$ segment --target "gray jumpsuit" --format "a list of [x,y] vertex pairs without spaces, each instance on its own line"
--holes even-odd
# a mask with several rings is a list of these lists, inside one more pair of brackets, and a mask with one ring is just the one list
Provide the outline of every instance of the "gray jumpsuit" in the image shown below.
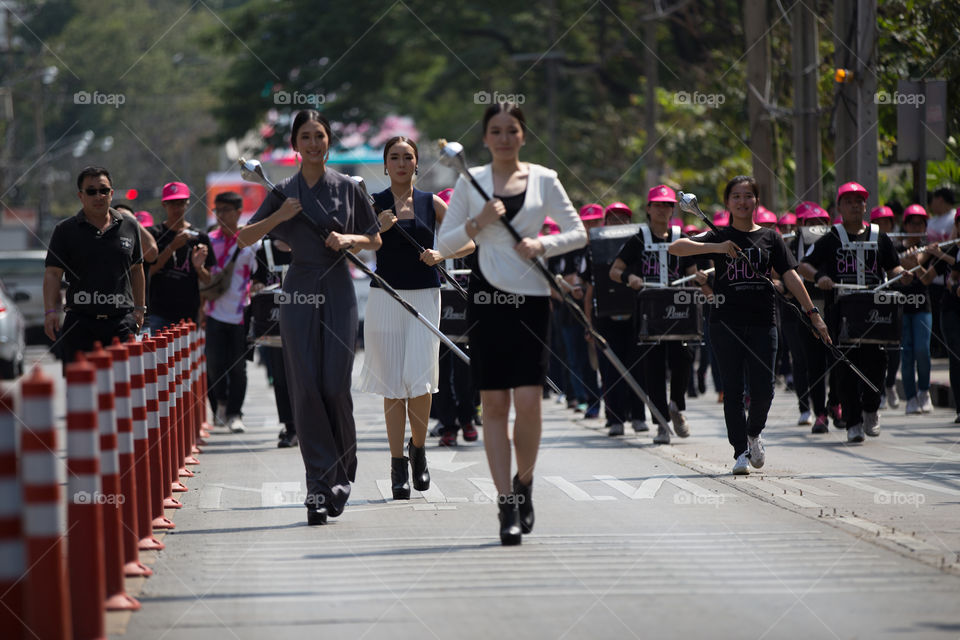
[[[277,227],[269,234],[292,247],[292,263],[283,284],[285,295],[280,304],[280,323],[285,367],[294,414],[294,423],[306,472],[307,506],[325,506],[332,517],[342,513],[356,475],[356,437],[351,390],[351,379],[358,322],[357,302],[346,258],[339,252],[328,249],[308,216],[325,229],[351,234],[374,234],[379,227],[375,213],[357,184],[349,177],[327,168],[325,175],[310,189],[299,173],[276,185],[286,196],[299,199],[304,211]],[[282,200],[271,192],[250,221],[254,223],[266,218],[280,207]]]

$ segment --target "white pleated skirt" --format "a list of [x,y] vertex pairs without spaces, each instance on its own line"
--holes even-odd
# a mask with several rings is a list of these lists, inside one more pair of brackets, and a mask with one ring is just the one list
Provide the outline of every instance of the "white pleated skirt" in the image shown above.
[[[391,398],[412,398],[437,392],[439,377],[438,363],[440,339],[380,287],[371,287],[365,312],[364,329],[364,358],[359,390]],[[412,305],[435,326],[439,326],[440,312],[440,288],[427,288],[410,290],[397,290],[401,297]]]

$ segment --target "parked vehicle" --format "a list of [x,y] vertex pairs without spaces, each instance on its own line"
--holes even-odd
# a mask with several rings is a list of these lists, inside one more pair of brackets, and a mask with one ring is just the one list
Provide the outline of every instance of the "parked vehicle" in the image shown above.
[[25,324],[23,316],[6,289],[0,282],[0,379],[13,379],[22,375],[24,367],[25,335]]
[[44,307],[42,290],[45,268],[46,250],[31,250],[27,251],[0,252],[0,280],[5,286],[10,296],[22,314],[31,342],[43,341]]

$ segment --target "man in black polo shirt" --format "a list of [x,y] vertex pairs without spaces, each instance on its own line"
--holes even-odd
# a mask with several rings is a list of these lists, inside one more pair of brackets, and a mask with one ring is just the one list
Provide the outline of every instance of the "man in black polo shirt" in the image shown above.
[[[145,315],[143,262],[138,223],[109,207],[113,192],[108,171],[100,167],[86,167],[79,175],[77,181],[82,208],[78,214],[59,223],[54,230],[48,249],[43,287],[45,310],[45,333],[51,340],[58,341],[65,364],[73,361],[76,352],[90,350],[96,340],[108,345],[115,336],[123,340],[139,331]],[[61,329],[58,305],[61,279],[65,277],[68,284],[65,319]]]
[[157,242],[159,254],[155,263],[150,266],[150,308],[149,325],[152,332],[185,319],[198,320],[200,306],[199,283],[206,283],[210,278],[209,268],[215,264],[215,256],[209,238],[206,233],[194,229],[185,218],[190,195],[188,187],[182,182],[171,182],[163,186],[161,201],[166,213],[166,220],[150,229]]

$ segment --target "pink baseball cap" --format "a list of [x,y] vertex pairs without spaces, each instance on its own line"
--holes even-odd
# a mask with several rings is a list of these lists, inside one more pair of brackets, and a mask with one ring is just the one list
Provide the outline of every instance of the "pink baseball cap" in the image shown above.
[[682,227],[682,232],[687,235],[695,235],[700,233],[700,228],[693,224],[688,224]]
[[601,219],[604,217],[604,209],[600,204],[592,203],[591,204],[587,204],[580,208],[579,214],[582,221]]
[[164,185],[162,191],[161,202],[172,200],[187,199],[191,196],[187,185],[181,182],[172,182]]
[[134,215],[137,220],[142,226],[147,227],[153,226],[155,223],[154,219],[152,215],[149,211],[137,211]]
[[713,215],[713,223],[718,226],[729,226],[730,222],[730,213],[726,209],[721,211],[717,212]]
[[761,205],[759,205],[755,213],[754,220],[756,224],[777,224],[777,218],[775,214]]
[[560,229],[557,224],[551,217],[547,216],[542,223],[541,228],[544,226],[548,227],[548,232],[545,234],[542,233],[538,235],[551,235],[559,233]]
[[614,202],[606,207],[604,211],[605,216],[613,212],[622,212],[631,217],[633,213],[629,206],[622,202]]
[[796,207],[795,211],[797,219],[801,220],[821,218],[825,218],[829,220],[829,213],[816,203],[809,201],[803,201]]
[[863,186],[855,182],[849,182],[840,186],[838,190],[837,201],[839,201],[842,196],[847,193],[861,193],[865,200],[868,196],[868,192]]
[[797,216],[790,212],[786,212],[781,215],[778,221],[778,226],[789,226],[797,224]]
[[886,206],[878,206],[871,209],[870,214],[870,220],[873,221],[886,218],[893,218],[895,217],[894,213],[890,207]]
[[675,204],[677,201],[676,195],[673,189],[665,185],[659,185],[649,189],[647,202],[666,202]]
[[453,194],[453,188],[447,188],[437,193],[437,196],[447,204],[449,204],[451,198]]
[[927,219],[928,214],[922,205],[916,204],[912,204],[907,207],[904,211],[903,217],[906,218],[909,216],[921,216]]

